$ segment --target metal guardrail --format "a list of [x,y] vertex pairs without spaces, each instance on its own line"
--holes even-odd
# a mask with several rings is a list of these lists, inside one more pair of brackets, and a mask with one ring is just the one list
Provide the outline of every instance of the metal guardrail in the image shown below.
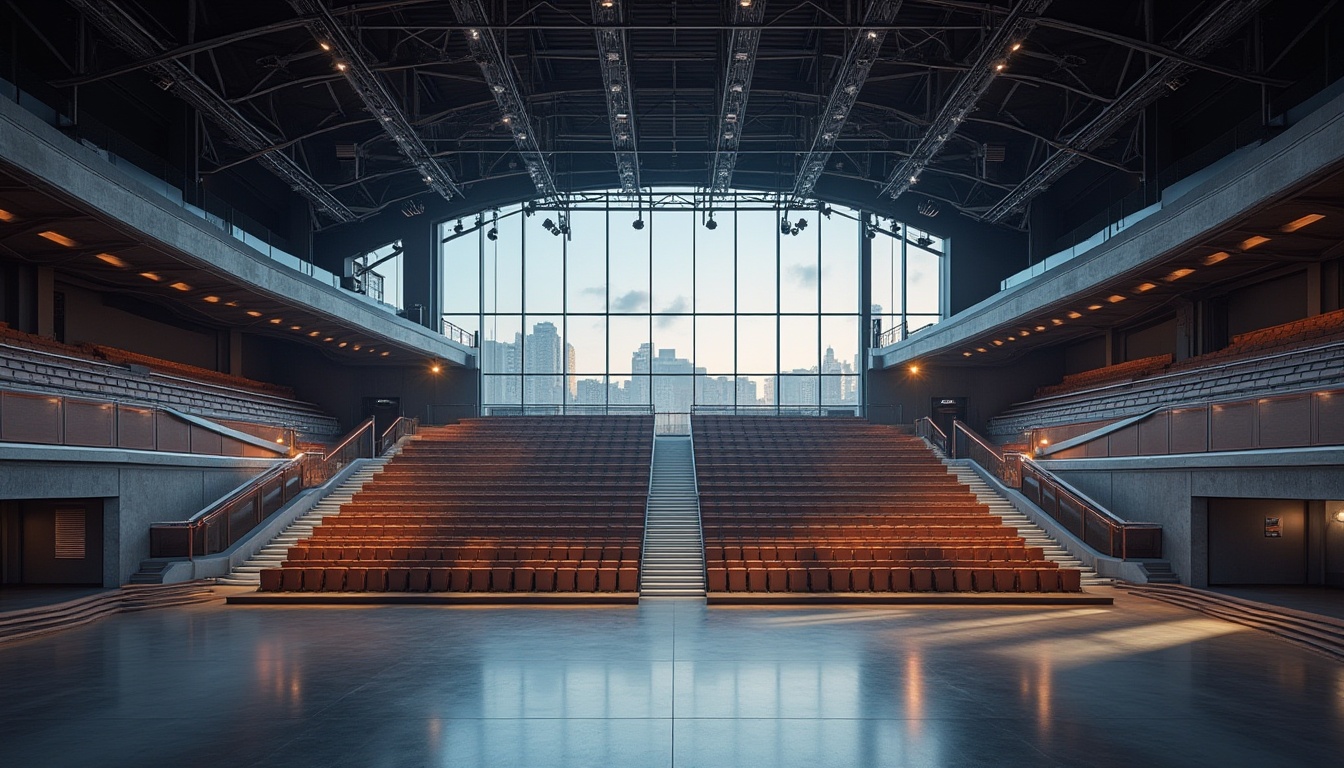
[[478,345],[478,338],[476,333],[467,331],[446,320],[442,320],[442,334],[448,338],[449,340],[470,348],[476,348]]
[[1108,556],[1123,558],[1162,558],[1162,527],[1157,524],[1124,521],[1021,453],[1002,453],[960,421],[954,421],[951,439],[928,417],[916,421],[916,434],[927,439],[951,458],[966,458],[980,465],[1009,487],[1018,489],[1034,504],[1091,547]]
[[371,417],[352,430],[341,443],[325,453],[305,453],[269,470],[214,502],[186,521],[155,523],[150,526],[150,557],[179,557],[192,558],[224,551],[295,497],[300,491],[324,483],[353,461],[360,458],[374,458],[383,454],[402,438],[415,433],[419,426],[419,419],[400,417],[380,436],[376,434],[374,421]]

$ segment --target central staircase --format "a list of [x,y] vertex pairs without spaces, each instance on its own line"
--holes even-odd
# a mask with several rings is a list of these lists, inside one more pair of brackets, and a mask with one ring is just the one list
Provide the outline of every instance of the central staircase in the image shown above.
[[642,553],[640,588],[641,597],[705,597],[705,565],[699,506],[691,439],[683,436],[657,436],[655,440],[651,480],[646,512],[645,535]]

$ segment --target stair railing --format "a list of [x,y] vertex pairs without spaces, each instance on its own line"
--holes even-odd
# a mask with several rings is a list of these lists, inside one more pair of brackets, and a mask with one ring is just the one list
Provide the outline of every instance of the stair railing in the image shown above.
[[383,433],[379,438],[377,446],[376,456],[384,456],[397,442],[406,437],[417,433],[420,425],[419,417],[403,417],[396,419]]
[[929,441],[945,455],[953,459],[947,436],[933,420],[927,417],[922,417],[915,422],[915,429],[916,435]]
[[932,421],[926,417],[916,422],[916,432],[940,447],[938,436],[951,449],[943,451],[950,458],[966,458],[982,467],[1008,487],[1020,490],[1025,497],[1089,546],[1105,555],[1125,559],[1162,557],[1162,528],[1159,524],[1132,522],[1123,520],[1023,454],[1015,452],[1002,452],[959,420],[953,420],[953,437],[949,441]]

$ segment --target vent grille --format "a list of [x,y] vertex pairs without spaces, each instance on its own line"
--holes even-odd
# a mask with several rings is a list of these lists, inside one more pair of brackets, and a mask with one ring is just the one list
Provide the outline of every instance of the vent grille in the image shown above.
[[55,559],[84,559],[86,555],[86,542],[85,511],[81,509],[57,509],[55,513]]

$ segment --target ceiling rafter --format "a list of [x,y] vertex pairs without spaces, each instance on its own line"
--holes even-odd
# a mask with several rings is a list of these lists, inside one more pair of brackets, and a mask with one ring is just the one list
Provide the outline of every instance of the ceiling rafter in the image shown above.
[[[319,212],[337,221],[348,222],[356,220],[357,216],[286,154],[276,149],[277,140],[260,129],[197,76],[195,72],[177,59],[169,59],[147,66],[148,70],[166,90],[188,103],[226,132],[234,142],[245,150],[256,153],[258,162],[285,181],[292,189],[309,199]],[[71,0],[71,4],[119,48],[137,58],[144,59],[163,52],[166,47],[151,35],[124,9],[110,0]]]
[[591,0],[596,39],[606,98],[607,114],[615,156],[617,172],[622,191],[628,194],[637,194],[641,188],[637,135],[633,102],[633,84],[630,74],[626,32],[618,27],[624,20],[623,0]]
[[714,194],[726,192],[730,186],[745,123],[745,113],[755,67],[761,32],[760,26],[766,4],[765,0],[740,0],[734,4],[733,15],[734,28],[730,35],[726,71],[721,86],[723,90],[715,141],[715,153],[711,163],[708,187],[711,201]]
[[877,58],[886,35],[885,26],[893,22],[900,8],[902,0],[878,0],[869,6],[861,29],[856,34],[843,63],[838,70],[826,105],[818,119],[808,153],[803,159],[789,198],[791,206],[801,206],[810,197],[817,182],[825,168],[836,141],[845,125],[872,66]]

